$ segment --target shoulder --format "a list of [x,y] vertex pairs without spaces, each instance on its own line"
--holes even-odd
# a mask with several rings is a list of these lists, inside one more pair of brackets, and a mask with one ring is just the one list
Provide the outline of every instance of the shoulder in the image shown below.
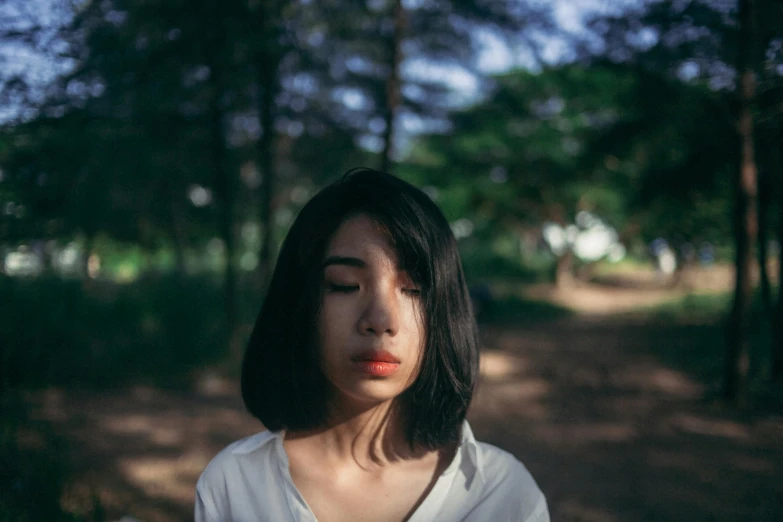
[[518,486],[524,487],[530,489],[539,489],[535,481],[525,465],[512,454],[509,452],[487,443],[481,442],[476,442],[480,455],[479,465],[480,467],[480,472],[488,483],[506,483],[510,480]]
[[259,491],[268,492],[272,490],[270,486],[275,479],[275,470],[274,461],[276,457],[274,441],[280,436],[276,433],[265,431],[232,443],[217,454],[208,464],[199,479],[196,488],[195,520],[198,522],[226,520],[225,514],[233,512],[253,512],[253,506]]
[[272,432],[266,431],[235,441],[222,450],[211,460],[202,473],[197,484],[197,489],[203,493],[214,493],[223,490],[233,482],[245,475],[245,468],[254,468],[266,460],[268,465],[274,446],[273,441],[278,435]]
[[478,471],[482,478],[485,490],[485,494],[494,498],[498,505],[503,507],[503,511],[515,513],[522,516],[519,520],[535,522],[543,522],[549,520],[548,512],[545,498],[534,478],[524,464],[511,453],[487,443],[477,442],[478,451],[480,456],[478,460]]

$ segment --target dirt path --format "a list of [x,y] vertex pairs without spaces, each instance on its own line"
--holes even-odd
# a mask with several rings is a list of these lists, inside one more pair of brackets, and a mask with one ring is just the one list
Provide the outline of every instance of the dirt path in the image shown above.
[[703,402],[704,386],[682,373],[666,367],[650,354],[657,343],[684,350],[705,333],[704,328],[690,325],[667,326],[628,322],[622,325],[610,320],[567,320],[540,327],[488,332],[484,357],[484,385],[471,413],[477,436],[512,451],[527,464],[548,496],[554,521],[763,521],[783,520],[783,417],[776,415],[740,415]]
[[710,294],[727,293],[732,290],[733,278],[732,267],[720,265],[709,267],[692,267],[681,273],[679,284],[673,284],[672,280],[663,278],[653,270],[634,267],[633,271],[594,275],[592,283],[577,281],[565,288],[558,288],[548,284],[526,285],[519,293],[526,298],[540,300],[566,308],[583,315],[609,315],[647,308],[678,300],[693,294]]
[[[783,521],[783,416],[771,414],[740,415],[704,402],[704,385],[668,367],[651,355],[656,345],[685,350],[705,334],[701,326],[651,324],[579,317],[523,327],[486,328],[484,334],[482,385],[469,417],[477,437],[511,451],[527,464],[548,497],[553,520],[571,522],[660,521]],[[111,521],[130,514],[145,522],[190,520],[193,485],[209,458],[231,441],[259,430],[259,426],[245,415],[233,384],[214,381],[193,394],[141,388],[107,393],[49,392],[31,397],[37,416],[53,423],[55,430],[69,441],[78,478],[66,502],[78,511],[87,509],[90,494],[97,491]]]

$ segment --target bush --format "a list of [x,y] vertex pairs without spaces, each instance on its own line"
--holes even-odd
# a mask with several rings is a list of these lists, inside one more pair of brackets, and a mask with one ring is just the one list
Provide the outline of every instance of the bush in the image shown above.
[[32,279],[0,278],[0,302],[9,303],[0,314],[0,331],[4,340],[2,348],[2,381],[6,386],[30,388],[51,385],[74,387],[87,387],[124,384],[130,382],[148,382],[165,385],[182,382],[191,370],[201,365],[218,361],[225,357],[222,294],[216,281],[206,278],[181,280],[175,277],[147,278],[125,286],[109,281],[63,280],[52,276]]

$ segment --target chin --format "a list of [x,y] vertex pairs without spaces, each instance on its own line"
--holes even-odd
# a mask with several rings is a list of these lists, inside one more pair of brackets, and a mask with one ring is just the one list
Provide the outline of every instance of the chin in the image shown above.
[[357,383],[349,388],[344,388],[339,391],[350,400],[370,406],[378,405],[393,400],[398,397],[404,392],[405,388],[398,383],[384,382],[380,379]]

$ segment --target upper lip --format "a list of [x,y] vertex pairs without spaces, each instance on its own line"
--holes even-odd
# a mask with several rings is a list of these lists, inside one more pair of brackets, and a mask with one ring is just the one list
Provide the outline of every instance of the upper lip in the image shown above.
[[364,361],[371,361],[391,363],[399,364],[401,360],[386,350],[380,350],[368,349],[366,350],[362,350],[350,358],[355,362]]

